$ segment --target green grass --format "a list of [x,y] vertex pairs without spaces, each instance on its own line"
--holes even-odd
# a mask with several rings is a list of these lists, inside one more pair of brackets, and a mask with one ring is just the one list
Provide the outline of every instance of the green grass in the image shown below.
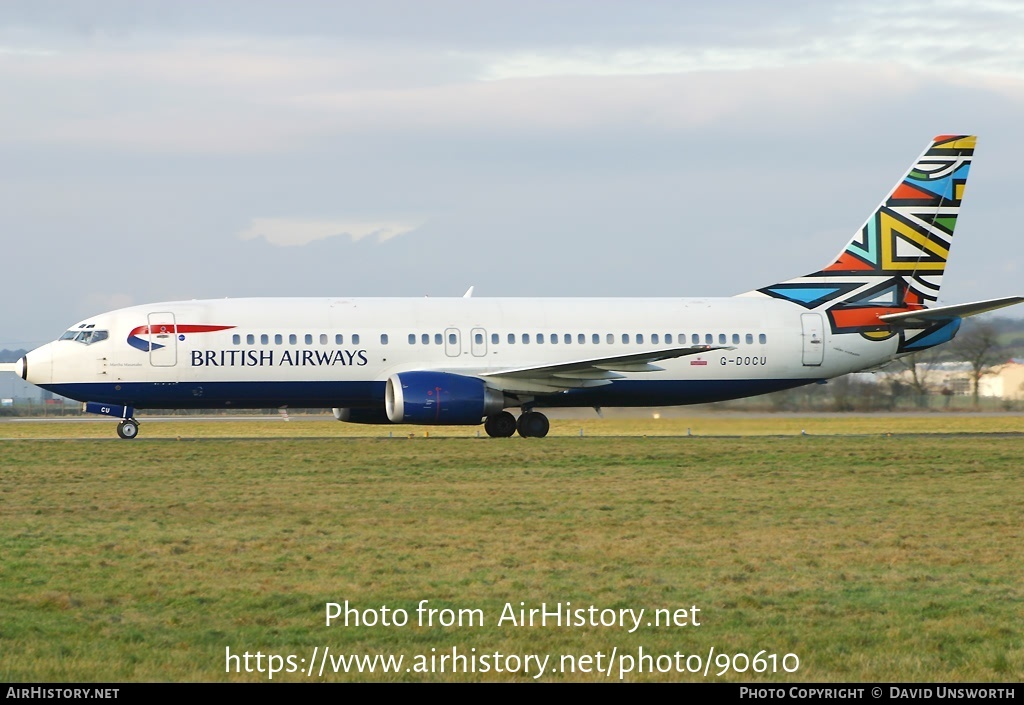
[[[462,652],[553,655],[610,653],[697,654],[765,651],[798,654],[801,668],[793,674],[729,674],[728,680],[1019,681],[1024,674],[1024,514],[1020,502],[1024,438],[1017,436],[888,436],[853,423],[852,437],[602,437],[572,421],[554,424],[564,438],[514,439],[416,438],[259,438],[258,433],[326,435],[347,425],[273,422],[149,423],[138,440],[17,440],[0,442],[0,681],[181,681],[266,680],[266,674],[225,674],[225,649],[311,657],[314,646],[336,653],[419,654]],[[569,601],[575,607],[654,609],[700,607],[701,626],[648,628],[496,626],[505,602],[531,607]],[[362,609],[386,606],[414,611],[422,598],[436,608],[480,608],[487,618],[484,627],[325,627],[324,603],[348,601]],[[324,680],[528,680],[528,676],[492,672],[485,674],[326,675]],[[672,673],[630,674],[628,680],[701,680],[704,676]],[[547,673],[544,680],[604,680],[600,675]],[[634,434],[642,421],[601,422]],[[47,432],[81,435],[81,422]],[[731,420],[733,430],[749,422],[759,434],[763,420]],[[194,439],[207,434],[249,434],[254,437]],[[312,680],[297,674],[278,674],[273,680]],[[1017,420],[977,419],[1001,426]],[[903,417],[884,421],[914,426]]]
[[[656,418],[650,415],[625,418],[599,418],[595,415],[582,418],[552,418],[549,437],[562,437],[673,436],[709,436],[814,435],[993,433],[1024,433],[1024,415],[1011,414],[925,413],[920,415],[900,414],[840,414],[818,415],[708,413]],[[329,417],[297,417],[287,422],[275,417],[254,417],[245,420],[229,419],[204,422],[184,419],[150,421],[141,416],[140,439],[253,438],[474,438],[485,435],[482,426],[449,426],[367,425],[340,423]],[[83,420],[45,421],[18,419],[0,421],[0,439],[39,438],[60,439],[77,438],[115,439],[116,421],[99,417],[87,417]]]

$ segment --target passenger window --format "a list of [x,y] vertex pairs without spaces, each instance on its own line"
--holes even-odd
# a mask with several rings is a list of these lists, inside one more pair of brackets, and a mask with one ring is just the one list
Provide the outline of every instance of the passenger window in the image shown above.
[[311,334],[305,334],[304,339],[304,340],[307,345],[311,345],[313,342],[313,338]]
[[712,334],[706,334],[705,337],[705,343],[708,345],[712,345],[714,340]]
[[637,334],[636,337],[636,343],[641,344],[643,344],[644,340],[644,338],[643,334]]
[[232,337],[232,343],[235,345],[240,345],[241,343],[241,339],[240,335],[236,334],[235,333]]
[[335,337],[335,344],[339,346],[343,344],[343,336],[340,334],[336,334]]
[[476,333],[474,337],[474,340],[475,344],[479,345],[483,344],[484,340],[484,336],[480,333]]
[[414,333],[410,333],[409,335],[408,333],[408,341],[409,345],[415,345],[416,343],[416,336]]
[[498,344],[500,339],[498,334],[496,333],[492,333],[491,336],[491,343],[494,344]]
[[726,334],[719,334],[718,339],[719,344],[722,345],[726,344],[727,340],[727,338]]
[[351,336],[352,340],[352,344],[357,346],[360,342],[360,338],[359,334],[354,334]]
[[522,333],[522,343],[525,344],[529,344],[530,342],[530,334],[526,333]]
[[457,337],[455,333],[449,333],[448,337],[448,341],[450,345],[455,345],[457,342]]
[[430,335],[426,333],[422,333],[424,334],[421,334],[421,344],[426,345],[430,344]]
[[545,341],[544,334],[540,333],[538,333],[536,337],[537,343],[538,344],[543,344]]
[[437,345],[442,345],[443,343],[443,339],[442,334],[438,333],[437,332],[434,336],[434,343]]
[[732,337],[732,343],[738,345],[740,342],[740,338],[739,334],[733,334]]
[[627,344],[629,343],[629,334],[622,334],[621,339],[622,339],[622,343]]
[[247,344],[251,345],[255,344],[255,336],[252,334],[247,334],[246,339]]
[[691,344],[696,345],[700,343],[700,338],[699,334],[694,333],[696,334],[692,334],[691,339]]
[[567,344],[571,344],[572,340],[572,335],[570,334],[565,334],[564,337],[564,343]]
[[673,336],[671,333],[667,333],[666,335],[665,333],[665,343],[668,344],[672,344],[673,342]]
[[381,334],[380,337],[380,341],[382,345],[387,345],[389,341],[388,334]]
[[553,333],[551,334],[550,335],[550,340],[551,344],[557,344],[558,342],[558,335]]
[[328,338],[327,334],[320,334],[319,339],[321,345],[327,345],[328,343]]
[[753,335],[749,333],[748,332],[745,336],[745,342],[748,344],[753,344]]
[[762,345],[766,343],[766,335],[762,333],[763,334],[759,334],[759,341]]
[[266,345],[269,344],[269,336],[266,334],[261,334],[260,341],[262,345]]
[[606,334],[606,340],[607,344],[613,344],[614,342],[614,335],[610,333]]
[[297,344],[297,338],[296,334],[290,334],[289,337],[289,343],[293,345]]
[[280,334],[275,334],[274,339],[275,345],[279,345],[283,344],[283,336]]
[[585,344],[585,339],[586,341],[585,335],[581,333],[582,334],[578,334],[577,339],[578,344]]
[[657,334],[652,334],[651,339],[652,344],[659,344],[659,335]]
[[507,336],[507,340],[509,344],[514,344],[515,342],[515,334],[510,332]]

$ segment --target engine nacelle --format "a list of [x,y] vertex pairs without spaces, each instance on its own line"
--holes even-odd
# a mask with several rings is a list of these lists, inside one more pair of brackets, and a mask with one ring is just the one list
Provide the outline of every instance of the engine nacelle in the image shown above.
[[384,408],[380,407],[374,408],[333,408],[332,410],[335,418],[339,421],[350,423],[363,424],[389,424],[391,423]]
[[487,387],[483,381],[477,378],[441,372],[414,371],[393,374],[387,379],[385,395],[385,408],[388,419],[395,423],[454,425],[475,425],[481,423],[484,417],[501,412],[504,407],[504,393]]

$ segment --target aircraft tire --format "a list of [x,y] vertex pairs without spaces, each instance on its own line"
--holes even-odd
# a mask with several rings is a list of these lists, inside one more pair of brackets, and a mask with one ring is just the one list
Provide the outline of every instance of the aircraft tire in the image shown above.
[[517,429],[517,423],[515,417],[510,413],[506,411],[501,412],[488,417],[485,422],[485,430],[490,437],[510,437],[516,433]]
[[126,440],[131,440],[137,437],[139,429],[138,423],[133,419],[127,419],[119,423],[117,427],[117,433],[120,438]]
[[517,429],[520,436],[541,438],[546,436],[549,430],[550,425],[548,419],[544,414],[537,412],[526,412],[521,415],[517,423]]

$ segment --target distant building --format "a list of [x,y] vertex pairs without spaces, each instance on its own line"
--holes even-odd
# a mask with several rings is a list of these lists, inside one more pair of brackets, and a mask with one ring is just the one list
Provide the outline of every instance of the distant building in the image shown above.
[[[918,363],[918,379],[923,379],[930,393],[951,396],[969,396],[973,394],[972,379],[973,370],[968,362],[943,362],[941,363]],[[1024,400],[1024,360],[1013,359],[1005,363],[991,368],[983,374],[979,381],[979,396],[1009,400]],[[910,384],[914,378],[909,370],[885,373],[885,378]]]
[[1000,398],[1006,400],[1018,401],[1024,399],[1024,361],[1012,358],[1009,362],[993,368],[989,373],[981,378],[979,382],[979,394],[983,396]]

